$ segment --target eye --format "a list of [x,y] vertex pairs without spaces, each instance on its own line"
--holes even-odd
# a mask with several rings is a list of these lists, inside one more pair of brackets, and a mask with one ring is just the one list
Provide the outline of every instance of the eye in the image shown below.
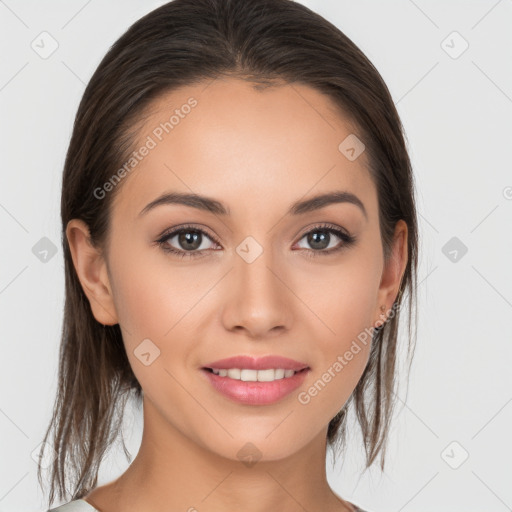
[[[174,229],[170,232],[166,233],[156,241],[164,251],[175,254],[179,257],[186,258],[202,256],[202,252],[210,249],[207,239],[218,245],[217,240],[202,229],[191,226],[182,226],[178,229]],[[174,240],[174,245],[170,244]]]
[[[219,242],[213,236],[198,227],[185,225],[175,228],[161,236],[156,242],[166,252],[171,253],[181,258],[195,258],[204,256],[206,251],[211,250],[220,250],[209,246],[208,240],[218,246],[220,246]],[[314,228],[303,235],[300,240],[306,239],[306,243],[313,249],[300,247],[302,249],[306,249],[306,253],[308,257],[314,257],[322,255],[326,256],[339,251],[355,243],[356,238],[333,225],[327,224],[323,224]],[[337,238],[341,243],[335,244]]]
[[[341,250],[355,243],[355,237],[334,226],[328,224],[324,224],[314,228],[306,233],[301,238],[301,240],[306,238],[306,242],[313,249],[304,248],[307,250],[308,256],[313,257],[324,255],[328,255]],[[342,243],[335,244],[336,238],[342,240]]]

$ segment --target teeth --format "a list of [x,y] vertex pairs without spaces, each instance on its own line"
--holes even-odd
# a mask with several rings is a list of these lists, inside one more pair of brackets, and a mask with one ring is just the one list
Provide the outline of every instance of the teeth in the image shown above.
[[293,376],[296,372],[294,370],[282,369],[267,369],[263,370],[243,369],[218,369],[212,368],[213,373],[222,377],[228,377],[232,379],[244,381],[250,381],[269,382]]

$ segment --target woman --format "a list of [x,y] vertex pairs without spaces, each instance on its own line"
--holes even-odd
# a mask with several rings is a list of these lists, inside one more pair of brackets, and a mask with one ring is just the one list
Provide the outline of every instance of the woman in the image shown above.
[[[53,510],[114,512],[188,510],[299,510],[348,511],[363,510],[332,492],[325,475],[326,446],[344,447],[347,413],[352,405],[362,431],[368,467],[381,455],[381,469],[393,410],[398,327],[404,289],[409,291],[409,330],[416,283],[417,229],[412,172],[399,117],[383,79],[361,51],[333,25],[301,4],[285,0],[174,0],[141,18],[113,45],[90,80],[79,107],[64,169],[61,207],[66,275],[66,297],[57,400],[45,439],[58,454],[51,468],[50,507],[55,498],[72,500]],[[143,404],[144,436],[137,456],[120,478],[97,488],[98,464],[118,433],[125,404],[130,395]],[[413,337],[409,331],[408,355],[412,354]]]

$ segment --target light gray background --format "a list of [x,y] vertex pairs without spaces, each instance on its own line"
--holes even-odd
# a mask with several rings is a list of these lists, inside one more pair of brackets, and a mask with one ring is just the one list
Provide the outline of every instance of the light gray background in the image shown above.
[[[364,456],[355,434],[344,464],[332,469],[328,460],[329,482],[338,493],[372,512],[457,511],[503,511],[512,509],[512,385],[511,367],[512,271],[512,168],[509,157],[512,140],[512,1],[395,1],[303,0],[304,4],[333,22],[365,52],[387,82],[404,124],[415,170],[421,239],[418,340],[406,405],[402,404],[392,430],[386,471],[382,476],[377,468],[359,476]],[[41,441],[51,413],[55,391],[63,299],[63,268],[59,218],[61,173],[75,112],[87,81],[112,43],[135,21],[164,1],[38,1],[0,0],[1,65],[0,69],[1,157],[0,218],[1,227],[0,304],[1,353],[0,390],[0,512],[43,510],[42,494],[37,485],[36,465],[31,456]],[[101,470],[100,484],[117,476],[128,465],[119,451],[113,451]],[[58,49],[45,60],[30,47],[44,30],[58,42]],[[140,439],[140,411],[127,414],[128,447],[135,456]],[[45,236],[55,244],[58,252],[43,263],[31,250]],[[444,247],[454,236],[468,248],[454,260]],[[459,56],[465,40],[470,46]]]

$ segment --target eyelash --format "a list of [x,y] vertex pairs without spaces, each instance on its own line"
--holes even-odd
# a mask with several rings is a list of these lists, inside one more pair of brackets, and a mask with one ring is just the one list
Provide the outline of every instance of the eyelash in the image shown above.
[[[352,245],[356,242],[356,238],[330,224],[322,224],[313,228],[302,235],[299,240],[301,240],[309,234],[319,231],[333,233],[343,241],[342,245],[326,250],[321,250],[305,249],[308,257],[314,258],[320,256],[327,256],[344,249]],[[169,246],[167,243],[169,239],[182,232],[193,231],[205,235],[218,245],[221,245],[216,238],[205,231],[192,225],[184,225],[179,228],[163,234],[156,242],[165,252],[173,254],[180,258],[195,258],[204,256],[199,254],[203,251],[187,251],[179,250]]]

